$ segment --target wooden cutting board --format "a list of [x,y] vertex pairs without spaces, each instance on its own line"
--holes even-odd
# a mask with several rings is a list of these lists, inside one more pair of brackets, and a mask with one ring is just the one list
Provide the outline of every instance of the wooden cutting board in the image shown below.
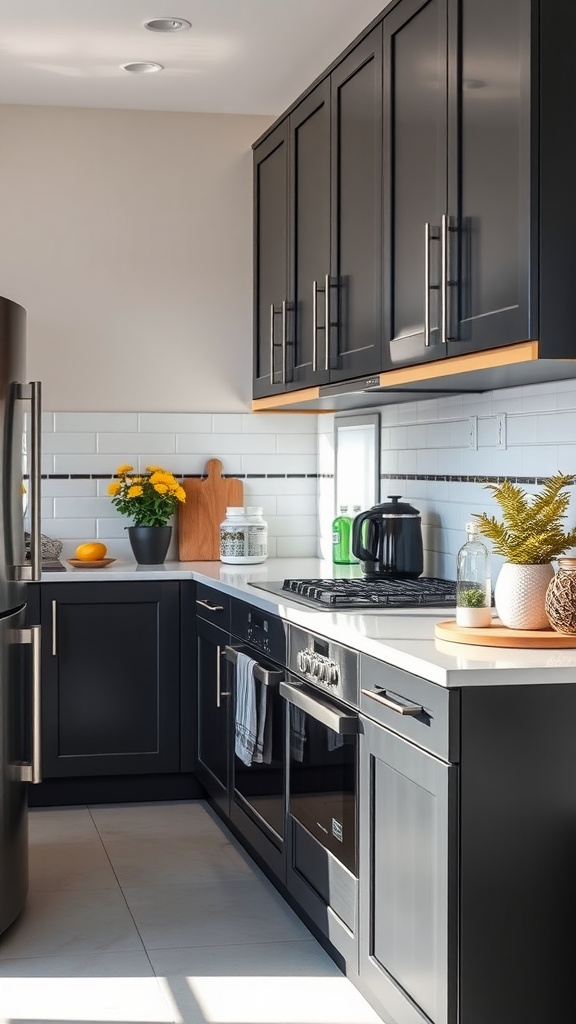
[[209,459],[206,464],[205,479],[185,479],[182,485],[186,493],[186,503],[179,508],[178,522],[179,532],[179,558],[183,561],[217,561],[220,557],[220,538],[219,527],[225,517],[227,506],[243,506],[243,483],[239,478],[222,478],[222,462],[217,459]]
[[552,629],[540,630],[515,630],[507,628],[496,617],[490,627],[483,628],[458,626],[454,620],[437,623],[435,627],[435,634],[437,638],[457,643],[493,647],[528,649],[563,648],[576,648],[576,635],[560,633]]

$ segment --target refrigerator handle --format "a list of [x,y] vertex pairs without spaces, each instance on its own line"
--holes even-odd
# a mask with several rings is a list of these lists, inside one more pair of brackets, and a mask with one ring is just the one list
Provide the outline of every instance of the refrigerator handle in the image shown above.
[[30,582],[41,580],[41,382],[36,381],[28,384],[18,384],[17,398],[31,401],[31,458],[30,473],[31,495],[30,540],[31,548],[31,563],[15,567],[16,578]]
[[31,645],[32,665],[32,742],[31,761],[13,765],[13,771],[19,781],[34,783],[42,782],[41,767],[41,629],[40,624],[26,628],[13,630],[14,641],[19,644]]

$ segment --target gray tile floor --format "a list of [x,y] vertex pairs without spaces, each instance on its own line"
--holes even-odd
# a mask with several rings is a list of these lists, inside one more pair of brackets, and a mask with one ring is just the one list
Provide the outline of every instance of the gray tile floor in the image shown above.
[[380,1020],[246,854],[201,801],[88,807],[37,809],[30,812],[30,890],[26,908],[16,923],[0,939],[0,1024],[95,1022],[174,1022],[184,1024],[377,1024]]

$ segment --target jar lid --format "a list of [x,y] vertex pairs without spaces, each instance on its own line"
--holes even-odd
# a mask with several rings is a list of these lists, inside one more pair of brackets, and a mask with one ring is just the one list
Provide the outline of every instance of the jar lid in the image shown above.
[[226,507],[226,515],[234,516],[235,515],[245,515],[245,507]]

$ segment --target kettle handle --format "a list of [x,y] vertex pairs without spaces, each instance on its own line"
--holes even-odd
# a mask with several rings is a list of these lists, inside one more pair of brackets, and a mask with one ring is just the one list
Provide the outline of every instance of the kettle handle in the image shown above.
[[355,556],[362,561],[371,561],[374,557],[373,552],[367,550],[362,543],[361,538],[361,528],[364,522],[371,522],[369,512],[362,512],[353,520],[352,535],[352,551]]

